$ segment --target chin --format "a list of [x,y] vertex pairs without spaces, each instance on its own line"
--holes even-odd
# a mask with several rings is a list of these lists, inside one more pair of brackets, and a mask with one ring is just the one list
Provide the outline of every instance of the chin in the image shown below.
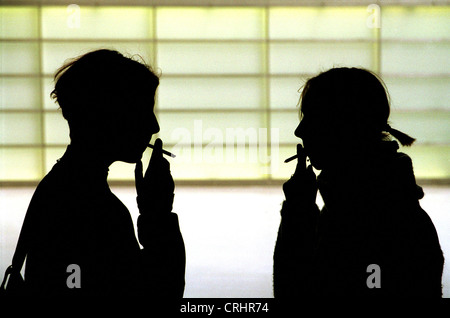
[[309,157],[311,164],[316,170],[321,170],[323,169],[323,165],[322,162],[315,160],[317,159],[311,159],[313,158]]
[[124,156],[123,156],[118,160],[120,161],[132,164],[134,164],[138,162],[142,159],[142,154],[144,153],[136,153],[136,154]]

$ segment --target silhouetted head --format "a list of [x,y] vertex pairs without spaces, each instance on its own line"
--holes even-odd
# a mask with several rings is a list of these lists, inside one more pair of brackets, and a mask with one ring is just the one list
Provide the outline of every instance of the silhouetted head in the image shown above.
[[300,100],[301,121],[294,134],[303,140],[304,147],[314,167],[321,169],[335,162],[340,162],[343,156],[347,156],[373,148],[383,140],[388,139],[390,134],[399,140],[403,145],[409,145],[415,140],[387,125],[390,112],[389,97],[383,81],[373,73],[367,70],[356,68],[333,68],[308,80],[304,86]]
[[153,111],[155,100],[155,93],[159,83],[159,78],[148,66],[133,59],[124,56],[116,51],[103,49],[88,53],[72,60],[61,67],[55,75],[55,88],[51,94],[61,107],[63,116],[69,123],[71,142],[79,148],[84,147],[95,151],[111,162],[119,160],[132,163],[140,159],[152,136],[159,131],[159,126]]

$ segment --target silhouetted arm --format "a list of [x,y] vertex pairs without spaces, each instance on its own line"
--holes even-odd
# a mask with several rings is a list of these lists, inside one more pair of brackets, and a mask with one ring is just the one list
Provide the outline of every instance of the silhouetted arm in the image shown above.
[[145,247],[141,252],[141,261],[143,272],[143,276],[149,284],[145,289],[151,291],[150,294],[155,295],[156,298],[166,299],[183,298],[185,283],[185,249],[183,239],[179,227],[177,214],[173,213],[168,213],[163,216],[141,215],[138,218],[138,233],[139,241]]
[[305,294],[309,288],[307,280],[311,267],[315,243],[315,238],[319,211],[315,202],[317,190],[316,178],[311,166],[305,169],[305,162],[300,158],[296,171],[292,177],[283,186],[286,199],[283,203],[281,214],[281,222],[276,243],[274,254],[274,297],[282,299],[294,298]]
[[319,211],[315,204],[308,207],[296,207],[290,206],[286,200],[281,211],[282,218],[279,228],[274,255],[274,296],[277,298],[291,298],[298,297],[307,293],[310,288],[306,279],[311,271],[311,267],[314,251],[317,222],[317,218]]
[[144,247],[141,255],[145,279],[153,286],[148,286],[158,298],[179,298],[183,296],[185,281],[185,249],[183,239],[180,231],[177,214],[171,212],[174,195],[174,183],[171,175],[169,162],[161,156],[162,142],[158,139],[155,143],[155,148],[152,155],[149,166],[144,176],[142,176],[142,162],[137,163],[136,170],[136,184],[138,196],[137,200],[140,213],[137,223],[139,241]]

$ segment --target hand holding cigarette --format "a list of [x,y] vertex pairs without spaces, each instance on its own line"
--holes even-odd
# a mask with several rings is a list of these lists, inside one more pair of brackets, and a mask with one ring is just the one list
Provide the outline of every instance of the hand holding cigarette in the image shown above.
[[284,162],[291,161],[297,158],[298,160],[296,168],[294,173],[290,179],[284,183],[283,188],[286,200],[296,205],[313,204],[315,203],[317,192],[317,187],[316,176],[310,164],[307,168],[307,159],[305,150],[301,144],[297,144],[297,154],[289,158]]
[[154,149],[148,167],[144,176],[143,171],[142,162],[140,161],[136,164],[135,175],[136,186],[138,198],[137,198],[139,209],[141,214],[148,213],[155,214],[171,212],[174,196],[174,191],[175,185],[170,170],[170,163],[163,157],[163,153],[173,157],[175,156],[169,152],[162,149],[163,145],[161,139],[158,138],[153,145],[149,146]]
[[[173,158],[177,157],[176,156],[176,155],[169,152],[163,149],[162,150],[161,149],[162,153],[167,155]],[[148,144],[148,146],[149,148],[154,149],[155,147],[154,145],[150,144]]]

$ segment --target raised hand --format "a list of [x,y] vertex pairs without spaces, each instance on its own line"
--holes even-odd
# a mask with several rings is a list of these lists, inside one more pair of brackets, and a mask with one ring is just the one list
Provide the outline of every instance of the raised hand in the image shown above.
[[297,144],[297,153],[298,159],[296,169],[294,173],[290,179],[283,184],[283,189],[286,199],[286,201],[291,202],[294,204],[314,204],[316,199],[317,191],[317,187],[316,176],[313,170],[311,165],[306,166],[306,154],[304,149],[301,144]]
[[154,214],[167,213],[172,211],[175,184],[171,175],[169,162],[163,157],[162,150],[163,145],[161,139],[158,138],[155,142],[153,151],[149,165],[144,176],[143,173],[142,161],[140,161],[136,164],[135,175],[136,188],[138,197],[137,198],[138,206],[141,214],[145,214],[150,213]]

